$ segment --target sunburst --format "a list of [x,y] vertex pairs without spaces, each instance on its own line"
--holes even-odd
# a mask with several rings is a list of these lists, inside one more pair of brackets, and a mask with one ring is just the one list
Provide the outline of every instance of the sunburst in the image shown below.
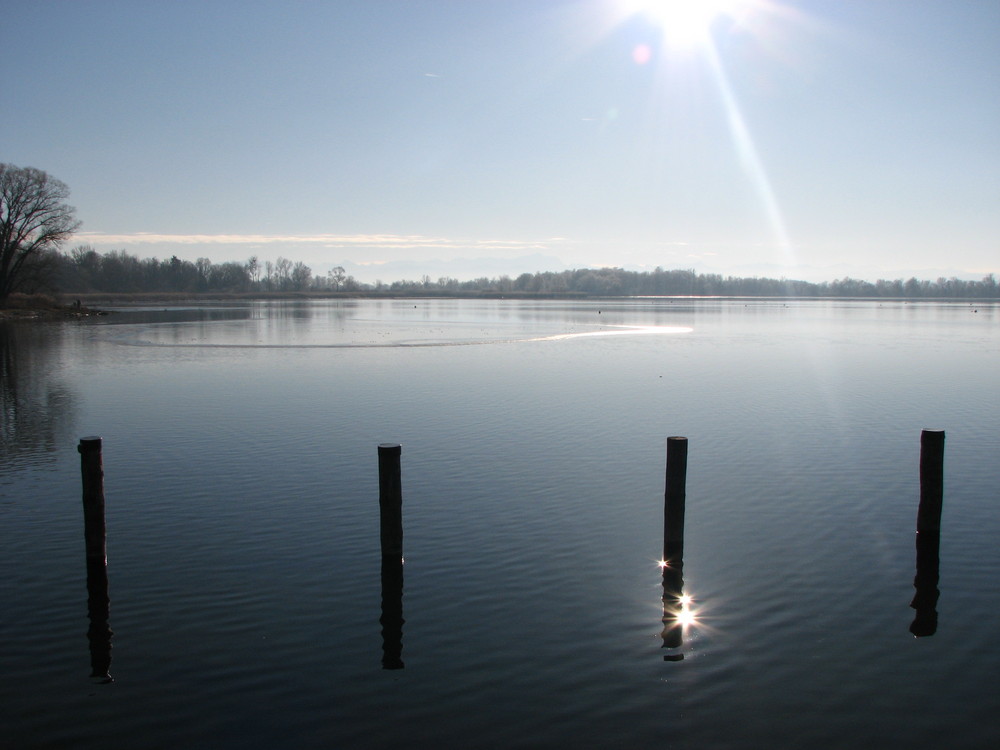
[[713,25],[723,18],[737,16],[748,0],[624,0],[629,4],[631,12],[643,14],[660,27],[665,39],[671,46],[686,48],[702,46],[709,41]]

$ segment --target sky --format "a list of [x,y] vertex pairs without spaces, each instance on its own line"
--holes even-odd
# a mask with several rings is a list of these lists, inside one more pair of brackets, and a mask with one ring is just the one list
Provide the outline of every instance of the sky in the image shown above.
[[1000,271],[1000,0],[350,0],[263,2],[252,0],[0,0],[0,162],[39,168],[68,184],[82,227],[65,249],[83,244],[150,257],[305,261],[319,274],[338,264],[363,281],[448,276],[467,278],[584,267],[691,268],[699,272],[823,281],[838,278],[977,278]]

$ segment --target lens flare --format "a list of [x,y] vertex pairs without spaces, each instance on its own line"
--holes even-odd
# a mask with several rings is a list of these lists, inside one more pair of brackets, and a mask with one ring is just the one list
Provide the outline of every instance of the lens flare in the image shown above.
[[650,62],[652,55],[652,51],[648,44],[638,44],[633,50],[632,56],[634,62],[638,65],[644,65]]

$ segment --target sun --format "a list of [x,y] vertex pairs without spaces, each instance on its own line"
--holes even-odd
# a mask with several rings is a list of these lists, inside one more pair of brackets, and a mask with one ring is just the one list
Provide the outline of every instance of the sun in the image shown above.
[[673,47],[696,47],[708,42],[713,24],[721,18],[735,15],[742,0],[628,0],[636,12],[644,15],[661,28],[664,37]]

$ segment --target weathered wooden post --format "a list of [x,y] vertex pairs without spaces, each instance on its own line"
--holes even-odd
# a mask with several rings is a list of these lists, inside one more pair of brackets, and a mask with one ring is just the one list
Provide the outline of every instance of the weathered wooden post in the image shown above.
[[401,448],[400,444],[382,444],[378,445],[379,473],[380,539],[382,556],[402,559],[402,541],[403,537],[402,520],[402,502],[400,462]]
[[97,436],[81,437],[78,448],[81,458],[81,463],[85,532],[86,554],[88,561],[95,560],[106,566],[106,543],[105,502],[103,482],[102,438]]
[[917,528],[918,533],[930,531],[939,532],[943,499],[943,469],[945,434],[943,430],[925,430],[921,431],[920,476],[920,499],[918,511]]
[[106,540],[105,502],[103,481],[102,438],[97,436],[88,436],[80,439],[78,450],[81,456],[82,494],[84,513],[89,625],[88,634],[91,657],[92,678],[100,682],[114,681],[110,674],[112,632],[109,626],[110,602],[108,591]]
[[[662,648],[679,648],[683,642],[683,624],[680,619],[684,611],[683,571],[684,526],[686,490],[687,437],[668,437],[664,507],[663,555],[661,560],[663,594],[662,598],[663,612]],[[664,655],[664,661],[678,661],[683,659],[683,654]]]
[[688,443],[686,437],[673,436],[667,438],[667,457],[664,508],[664,527],[663,562],[669,563],[675,560],[681,561],[683,557],[685,506],[686,498],[686,474]]
[[909,629],[915,637],[931,636],[936,632],[938,615],[936,608],[938,597],[940,528],[943,499],[943,468],[945,433],[941,430],[922,430],[921,435],[920,472],[920,500],[918,508],[916,542],[916,572],[914,580],[915,593],[910,606],[917,611]]

